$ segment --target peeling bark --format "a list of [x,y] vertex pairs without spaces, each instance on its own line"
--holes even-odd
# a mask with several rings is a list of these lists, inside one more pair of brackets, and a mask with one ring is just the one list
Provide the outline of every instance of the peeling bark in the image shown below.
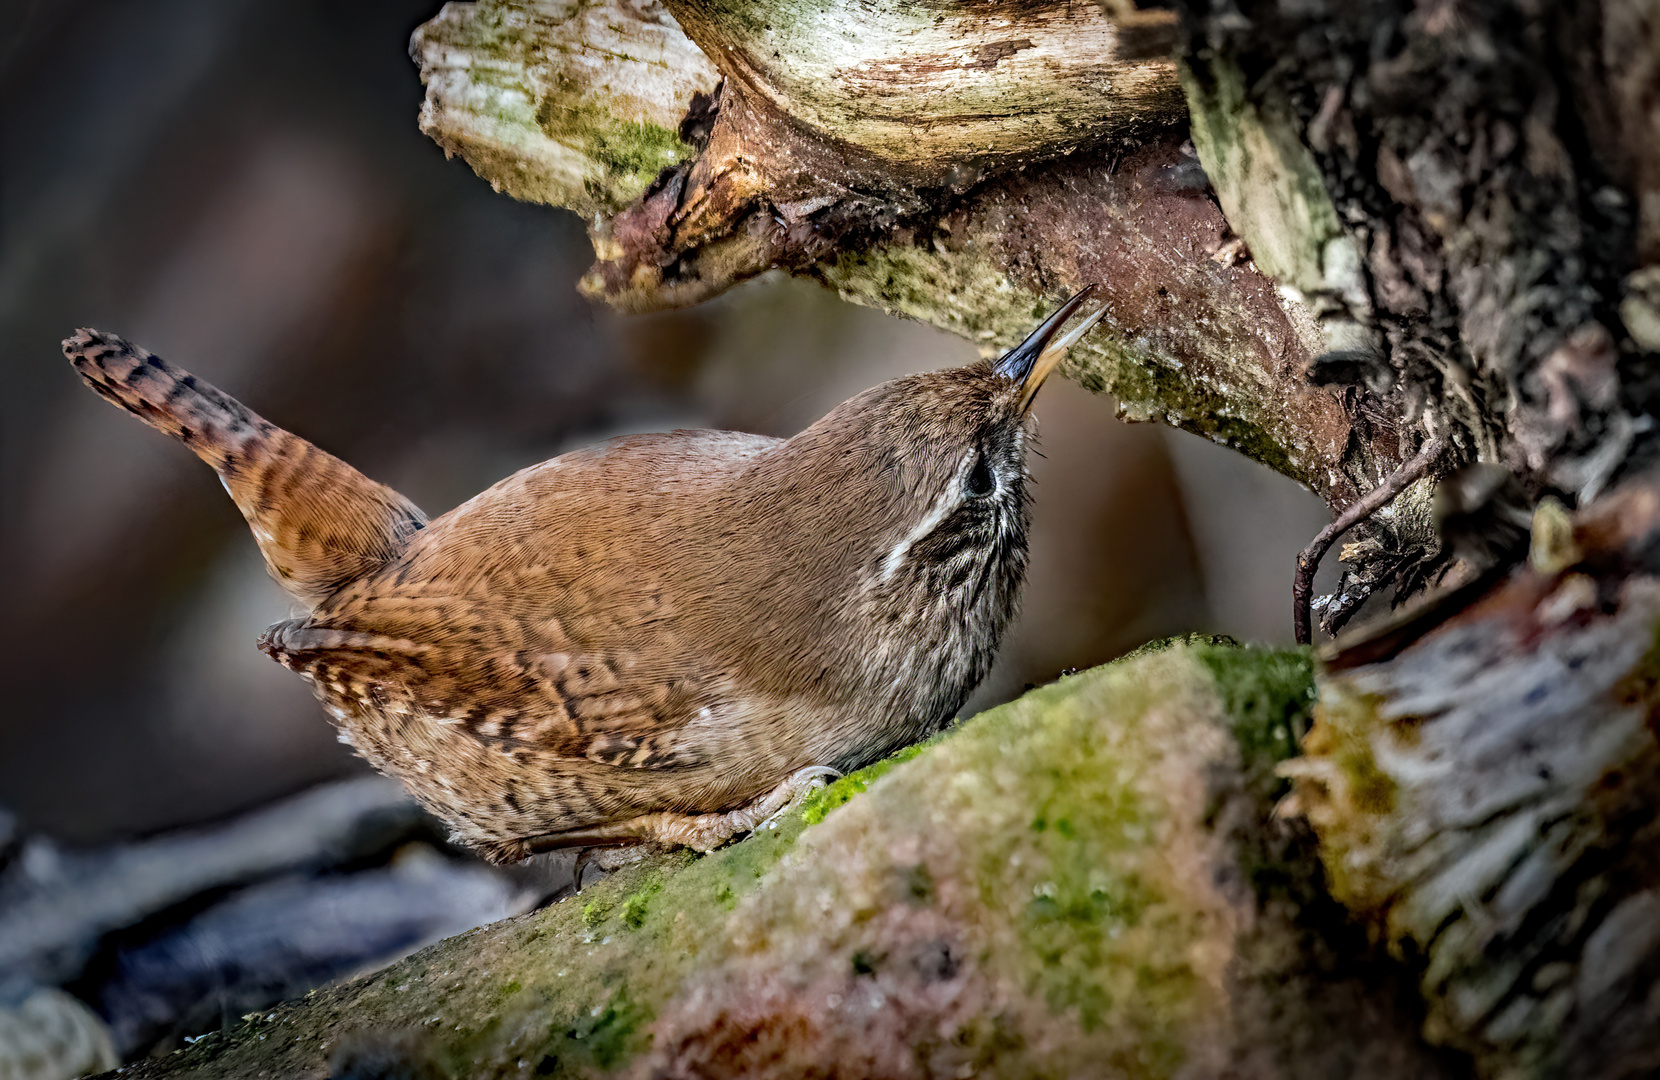
[[[1233,94],[1277,132],[1273,144],[1301,149],[1300,166],[1245,170],[1258,182],[1315,167],[1352,251],[1321,264],[1323,306],[1354,324],[1353,341],[1315,367],[1314,376],[1417,440],[1435,433],[1452,440],[1463,459],[1504,464],[1534,497],[1549,491],[1581,504],[1652,459],[1650,348],[1620,322],[1622,280],[1643,243],[1632,208],[1654,198],[1652,187],[1612,185],[1611,163],[1637,186],[1653,120],[1631,104],[1653,96],[1652,30],[1640,6],[1617,0],[1602,5],[1310,4],[1290,13],[1266,4],[1243,4],[1235,15],[1194,11],[1190,101]],[[1395,580],[1412,587],[1436,567],[1434,538],[1384,519],[1347,556],[1354,565],[1341,591],[1354,598],[1327,608],[1325,624],[1337,630],[1366,596]],[[1284,282],[1306,291],[1307,260],[1275,269]],[[1250,214],[1230,218],[1260,248]],[[1597,66],[1613,49],[1622,50],[1622,71]],[[1616,48],[1606,35],[1616,26],[1628,36]],[[1640,321],[1646,300],[1627,304]]]
[[1485,1076],[1647,1076],[1660,1066],[1660,778],[1660,578],[1660,484],[1652,480],[1618,490],[1553,536],[1550,511],[1543,512],[1532,559],[1491,593],[1395,655],[1381,659],[1356,647],[1335,649],[1304,756],[1281,767],[1298,780],[1296,800],[1318,831],[1335,895],[1372,921],[1395,948],[1418,959],[1432,1037],[1471,1051]]
[[[1180,30],[1169,12],[1058,3],[991,5],[670,4],[725,82],[686,119],[696,147],[619,212],[593,226],[598,260],[584,288],[629,311],[697,302],[769,266],[816,275],[849,296],[965,332],[990,348],[1009,345],[1036,306],[1099,279],[1119,303],[1070,371],[1084,384],[1117,393],[1127,418],[1164,420],[1222,440],[1309,485],[1338,510],[1379,484],[1434,435],[1451,441],[1447,470],[1465,460],[1504,463],[1535,497],[1548,490],[1584,503],[1652,454],[1647,402],[1660,387],[1649,350],[1660,341],[1660,273],[1632,265],[1654,246],[1654,18],[1642,4],[1406,8],[1396,4],[1192,9]],[[1406,596],[1446,571],[1451,560],[1434,534],[1427,482],[1363,525],[1343,551],[1351,570],[1320,612],[1333,633],[1372,595],[1393,583]],[[1182,86],[1204,175],[1183,153],[1175,56],[1183,51]],[[512,5],[488,2],[446,9],[453,22],[494,18]]]
[[588,0],[523,4],[451,3],[414,33],[410,47],[428,92],[419,117],[420,128],[450,154],[459,153],[498,189],[516,198],[570,207],[586,218],[615,213],[633,201],[660,172],[692,156],[694,132],[680,130],[694,103],[710,97],[719,85],[719,74],[658,3],[595,3]]
[[[887,3],[851,6],[805,3],[758,5],[727,0],[706,3],[668,0],[684,31],[749,97],[836,147],[855,147],[880,163],[861,179],[890,188],[960,186],[964,171],[987,173],[1080,150],[1134,131],[1138,125],[1167,124],[1178,107],[1171,58],[1179,38],[1178,18],[1170,11],[1139,11],[1127,3],[1106,14],[1096,4],[1027,4]],[[761,161],[777,182],[788,182],[787,171]],[[823,178],[798,178],[795,182],[824,183]]]
[[1132,145],[1179,120],[1180,104],[1171,59],[1177,22],[1170,12],[1127,12],[1110,19],[1093,5],[1061,3],[979,8],[947,4],[886,4],[850,9],[823,5],[671,4],[687,33],[720,68],[725,80],[707,141],[696,160],[661,178],[639,205],[617,216],[595,239],[599,260],[583,288],[629,311],[695,303],[773,265],[805,268],[839,248],[863,246],[908,223],[928,223],[951,198],[999,172],[1106,144]]
[[[1166,421],[1236,447],[1343,505],[1387,476],[1403,457],[1387,422],[1357,429],[1341,395],[1309,384],[1303,373],[1328,340],[1305,304],[1280,292],[1240,249],[1183,137],[1170,14],[1126,12],[1107,17],[1089,5],[1054,3],[960,13],[946,38],[906,33],[909,5],[877,5],[847,29],[858,51],[846,60],[853,72],[881,69],[934,104],[923,120],[912,102],[913,139],[903,148],[888,136],[894,115],[871,127],[821,129],[781,110],[812,89],[809,111],[822,124],[857,112],[867,88],[860,80],[815,79],[835,58],[767,48],[768,42],[817,40],[814,8],[797,23],[723,22],[715,7],[681,10],[711,47],[725,81],[717,97],[685,118],[703,145],[697,156],[668,169],[633,204],[592,227],[598,260],[583,288],[629,311],[696,303],[772,265],[818,276],[845,296],[951,328],[992,350],[1013,344],[1052,300],[1087,281],[1099,281],[1116,303],[1102,330],[1075,349],[1068,373],[1091,388],[1115,393],[1125,418]],[[449,70],[490,70],[520,62],[471,25],[496,26],[512,7],[489,1],[445,8],[441,31],[473,60],[446,53]],[[527,164],[508,167],[438,126],[431,132],[491,179],[536,170],[533,140],[524,140]],[[954,111],[937,104],[969,74],[1019,94],[983,96]],[[526,33],[547,35],[546,56],[559,56],[567,33],[550,23],[526,22]],[[452,81],[436,85],[429,50],[421,52],[431,102],[459,96]],[[1003,56],[1009,36],[1035,44]],[[1023,111],[1054,95],[1031,122]],[[531,196],[586,207],[563,196]],[[417,45],[439,32],[424,28]]]

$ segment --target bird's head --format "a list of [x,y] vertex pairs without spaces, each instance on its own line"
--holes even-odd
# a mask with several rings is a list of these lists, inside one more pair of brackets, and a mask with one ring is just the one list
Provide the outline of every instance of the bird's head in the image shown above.
[[[1105,312],[1094,310],[1063,335],[1060,331],[1096,291],[1093,286],[1070,298],[1022,343],[994,360],[894,379],[856,395],[755,463],[762,482],[745,486],[752,504],[744,520],[768,522],[768,535],[748,538],[766,548],[770,557],[745,564],[789,569],[767,593],[767,623],[814,628],[817,634],[839,621],[866,648],[877,638],[924,664],[932,654],[948,667],[969,666],[947,682],[970,686],[983,675],[995,644],[1016,606],[1027,560],[1026,456],[1033,398],[1068,350]],[[873,658],[872,672],[893,666]]]
[[1094,311],[1063,335],[1059,330],[1095,293],[1092,285],[1069,299],[1024,341],[995,360],[901,377],[856,394],[778,449],[779,475],[791,477],[786,504],[805,509],[805,541],[815,534],[847,540],[859,536],[856,556],[874,587],[920,575],[951,588],[974,576],[975,569],[1016,546],[1023,566],[1026,513],[1026,447],[1030,432],[1030,409],[1038,391],[1070,347],[1102,317],[1104,309]]

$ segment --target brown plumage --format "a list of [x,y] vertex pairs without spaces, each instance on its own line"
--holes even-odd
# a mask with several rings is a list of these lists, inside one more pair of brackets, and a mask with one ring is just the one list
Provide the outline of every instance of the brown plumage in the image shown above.
[[377,767],[397,777],[466,844],[501,862],[549,848],[658,841],[709,849],[774,813],[817,776],[857,768],[938,729],[984,676],[1018,599],[1026,562],[1025,446],[1031,395],[1100,311],[1059,339],[1054,334],[1090,292],[1086,289],[1002,360],[894,380],[857,395],[790,440],[708,430],[618,438],[520,471],[431,523],[407,500],[204,383],[115,336],[82,329],[63,346],[79,373],[101,395],[183,442],[214,467],[251,527],[271,573],[311,614],[270,627],[259,648],[307,680],[348,741]]

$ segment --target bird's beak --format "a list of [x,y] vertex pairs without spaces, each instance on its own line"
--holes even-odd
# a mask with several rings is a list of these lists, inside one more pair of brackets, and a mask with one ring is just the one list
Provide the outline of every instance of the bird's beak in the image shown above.
[[1023,342],[1003,355],[993,366],[998,373],[1020,384],[1019,410],[1023,413],[1029,409],[1038,390],[1064,357],[1069,349],[1106,314],[1108,306],[1104,303],[1065,334],[1056,338],[1057,331],[1097,291],[1098,285],[1090,284],[1070,298]]

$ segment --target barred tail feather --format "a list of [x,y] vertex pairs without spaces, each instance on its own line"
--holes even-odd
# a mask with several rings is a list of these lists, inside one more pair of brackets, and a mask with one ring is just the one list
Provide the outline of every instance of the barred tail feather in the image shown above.
[[215,469],[252,529],[271,574],[294,597],[311,608],[345,584],[395,557],[427,519],[410,501],[310,443],[274,425],[222,391],[113,334],[83,328],[63,343],[64,352],[85,382],[101,396],[186,445]]

